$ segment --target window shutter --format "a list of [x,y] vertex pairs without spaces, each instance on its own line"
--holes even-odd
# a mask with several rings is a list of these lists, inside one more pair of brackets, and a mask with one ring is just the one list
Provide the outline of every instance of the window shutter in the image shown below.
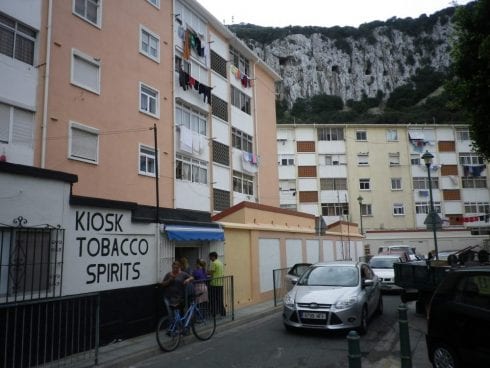
[[3,142],[9,142],[10,120],[10,107],[4,104],[0,104],[0,141]]
[[96,65],[84,59],[77,55],[74,55],[74,66],[73,77],[76,82],[91,89],[95,91],[99,91],[99,79],[98,75],[99,73],[99,69],[98,65]]
[[97,160],[97,155],[98,135],[82,130],[76,128],[72,128],[72,137],[71,154],[72,156],[96,162]]
[[33,147],[33,113],[24,110],[14,109],[14,118],[12,130],[12,142],[17,144],[22,145],[29,147]]

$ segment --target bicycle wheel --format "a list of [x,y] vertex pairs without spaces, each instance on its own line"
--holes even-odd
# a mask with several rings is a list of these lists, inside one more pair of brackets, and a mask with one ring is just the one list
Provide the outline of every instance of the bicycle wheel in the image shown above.
[[156,334],[158,344],[161,350],[168,352],[175,350],[179,344],[181,336],[179,327],[179,323],[176,323],[173,319],[169,319],[169,317],[165,316],[160,319],[157,325]]
[[216,327],[216,323],[215,314],[211,313],[210,309],[206,308],[200,309],[196,307],[194,311],[192,322],[192,330],[194,335],[200,340],[206,340],[210,339],[213,335],[215,331]]

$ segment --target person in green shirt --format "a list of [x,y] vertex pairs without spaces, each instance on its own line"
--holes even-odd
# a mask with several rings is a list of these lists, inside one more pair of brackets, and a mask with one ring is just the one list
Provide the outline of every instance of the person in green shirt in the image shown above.
[[211,279],[209,286],[209,296],[211,308],[212,313],[216,315],[226,316],[226,310],[224,305],[223,294],[223,284],[224,268],[223,263],[219,260],[216,252],[212,252],[209,254],[210,262],[209,275]]

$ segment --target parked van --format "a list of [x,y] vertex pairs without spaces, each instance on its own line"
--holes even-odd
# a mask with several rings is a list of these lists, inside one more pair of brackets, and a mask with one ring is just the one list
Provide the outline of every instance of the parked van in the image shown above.
[[384,255],[393,254],[401,254],[406,253],[409,261],[417,260],[421,258],[417,255],[415,251],[415,247],[411,247],[407,245],[389,245],[391,246],[387,246],[379,247],[378,252],[378,254],[386,254]]

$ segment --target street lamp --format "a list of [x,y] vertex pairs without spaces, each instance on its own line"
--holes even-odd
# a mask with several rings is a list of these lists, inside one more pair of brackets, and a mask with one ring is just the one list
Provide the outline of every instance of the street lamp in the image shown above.
[[429,224],[431,224],[433,232],[434,241],[435,259],[438,260],[438,250],[436,230],[437,221],[435,220],[438,218],[436,213],[434,209],[433,197],[430,170],[432,164],[432,160],[434,157],[430,152],[426,150],[426,152],[421,156],[424,161],[427,168],[428,180],[429,184],[430,204],[430,210],[428,218],[430,219]]
[[363,197],[359,195],[359,197],[357,199],[358,203],[359,201],[360,215],[360,222],[361,230],[361,234],[363,234],[363,227],[362,210],[362,205]]

